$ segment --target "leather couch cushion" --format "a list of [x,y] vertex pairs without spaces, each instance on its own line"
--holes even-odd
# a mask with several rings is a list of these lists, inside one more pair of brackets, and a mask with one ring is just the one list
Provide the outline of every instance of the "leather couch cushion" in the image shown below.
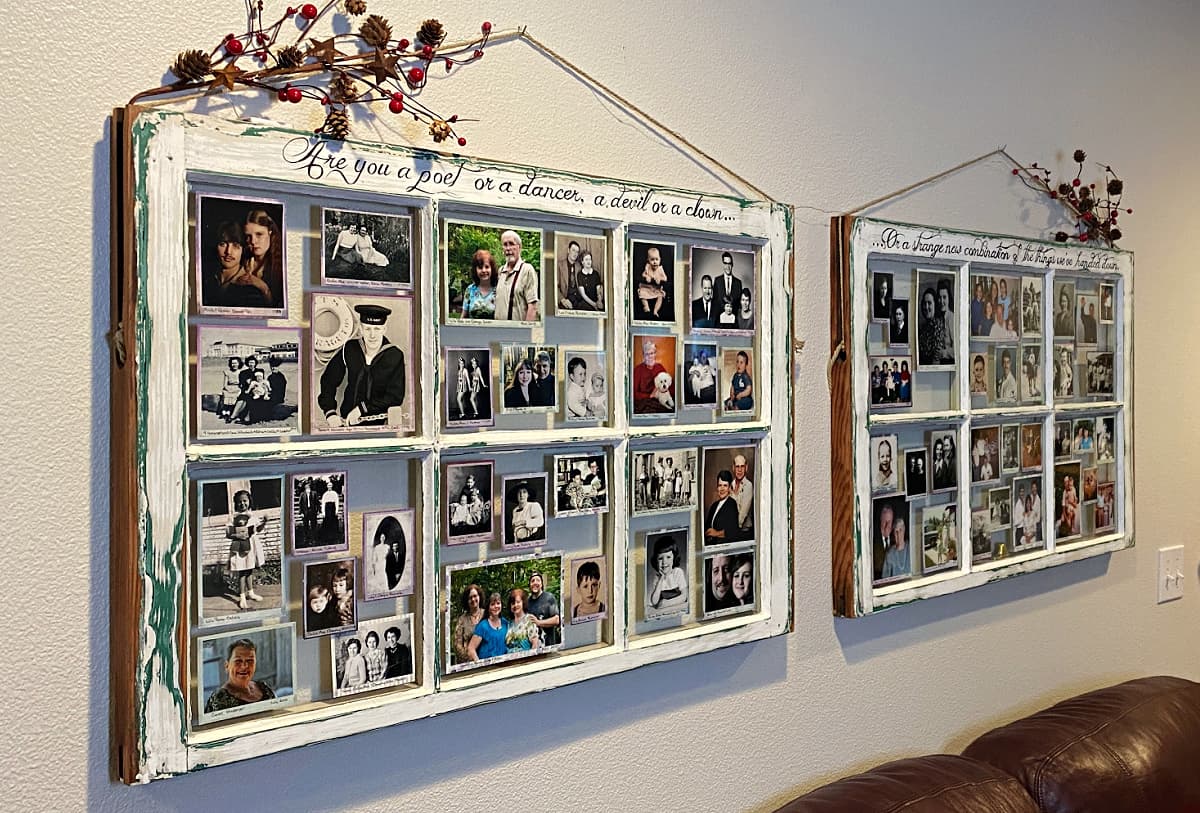
[[964,756],[982,760],[1018,778],[1043,811],[1103,813],[1111,810],[1144,813],[1197,813],[1200,809],[1200,684],[1179,678],[1155,677],[1134,680],[1074,697],[1035,714],[984,734],[965,749]]
[[894,761],[821,787],[784,805],[776,813],[835,813],[839,811],[853,811],[857,813],[884,813],[888,811],[902,811],[906,813],[942,813],[946,811],[961,813],[1037,813],[1037,808],[1016,779],[983,763],[954,755],[930,755]]

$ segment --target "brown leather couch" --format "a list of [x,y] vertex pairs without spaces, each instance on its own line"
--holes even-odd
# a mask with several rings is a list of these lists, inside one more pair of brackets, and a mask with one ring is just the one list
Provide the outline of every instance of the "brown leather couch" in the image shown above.
[[977,813],[1200,813],[1200,684],[1180,678],[1159,676],[1135,680],[1080,695],[980,736],[961,755],[930,755],[894,761],[816,789],[780,807],[778,813],[833,813],[837,811],[927,813],[950,811]]

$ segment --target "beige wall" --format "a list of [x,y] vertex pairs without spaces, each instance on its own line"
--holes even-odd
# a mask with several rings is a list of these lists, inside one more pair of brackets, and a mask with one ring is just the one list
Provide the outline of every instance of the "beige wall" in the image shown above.
[[[434,13],[456,34],[488,17],[501,28],[521,25],[797,210],[797,335],[809,342],[799,371],[795,634],[131,790],[110,783],[107,772],[107,361],[108,109],[160,79],[178,49],[209,46],[239,24],[239,0],[10,4],[2,40],[4,239],[4,407],[0,430],[8,521],[0,544],[6,577],[0,641],[0,765],[5,809],[196,810],[733,810],[767,808],[800,790],[892,757],[962,748],[977,732],[1070,694],[1141,674],[1170,673],[1200,680],[1200,543],[1193,532],[1200,436],[1193,422],[1200,393],[1195,195],[1200,186],[1200,6],[1190,2],[822,3],[446,3],[419,9],[390,0],[367,0],[401,30]],[[1135,213],[1121,223],[1137,256],[1136,425],[1138,546],[1132,550],[854,621],[834,621],[829,614],[828,402],[825,385],[827,213],[851,207],[1002,144],[1024,160],[1055,161],[1079,145],[1122,172]],[[471,147],[490,157],[693,187],[717,187],[699,168],[524,45],[508,43],[453,81],[431,83],[426,101],[468,118]],[[950,225],[1043,234],[1047,216],[993,163],[877,213]],[[1186,544],[1188,583],[1183,601],[1155,606],[1156,547]]]

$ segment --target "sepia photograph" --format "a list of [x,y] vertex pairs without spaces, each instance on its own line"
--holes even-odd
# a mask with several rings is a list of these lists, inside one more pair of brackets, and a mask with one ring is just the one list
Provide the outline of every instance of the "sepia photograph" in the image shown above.
[[503,526],[502,547],[509,549],[538,546],[546,543],[547,535],[545,506],[547,495],[548,475],[544,472],[531,473],[502,476]]
[[1055,282],[1054,289],[1053,333],[1055,339],[1065,339],[1074,340],[1076,335],[1075,324],[1075,282],[1066,282]]
[[1073,398],[1077,393],[1075,382],[1075,349],[1073,344],[1056,344],[1054,348],[1053,367],[1053,380],[1054,394],[1056,398]]
[[1087,352],[1086,360],[1085,394],[1091,396],[1106,396],[1112,398],[1114,391],[1113,352]]
[[275,200],[201,194],[196,196],[196,239],[194,251],[198,311],[203,315],[212,315],[287,318],[286,276],[284,272],[286,243],[283,203]]
[[718,364],[718,346],[714,343],[685,342],[684,347],[684,375],[683,409],[700,409],[713,410],[717,408],[718,394],[720,390]]
[[414,509],[397,508],[383,511],[364,512],[362,532],[362,563],[364,600],[389,599],[409,595],[414,592],[415,572],[417,564],[414,558],[414,533],[415,513]]
[[913,574],[913,552],[910,544],[911,508],[905,497],[900,496],[874,498],[872,502],[872,541],[873,585],[878,586],[908,578]]
[[321,257],[321,285],[340,285],[391,289],[412,287],[411,237],[411,217],[405,216],[322,208],[323,251]]
[[723,386],[722,415],[740,414],[751,418],[754,413],[754,395],[752,355],[753,350],[749,347],[739,348],[724,347],[721,351],[721,369],[719,380],[728,384]]
[[1012,526],[1012,502],[1013,494],[1011,488],[1007,487],[994,488],[987,491],[987,501],[989,512],[989,526],[992,531],[1005,530]]
[[1077,304],[1075,337],[1077,346],[1095,346],[1097,342],[1097,294],[1077,294],[1076,299]]
[[753,541],[755,533],[755,510],[754,490],[756,447],[752,445],[731,447],[708,447],[703,450],[703,485],[701,497],[704,508],[702,537],[704,547]]
[[1095,451],[1097,464],[1114,463],[1116,459],[1115,415],[1100,416],[1096,421],[1095,428]]
[[928,452],[924,446],[919,448],[904,450],[905,471],[904,480],[906,498],[911,499],[926,495],[929,490]]
[[1096,532],[1114,530],[1116,526],[1115,497],[1115,483],[1099,483],[1097,491],[1097,499],[1094,511],[1094,528]]
[[955,275],[951,273],[917,269],[918,312],[917,317],[917,350],[916,369],[954,371],[956,358],[955,345],[958,334],[958,325],[955,315]]
[[957,433],[954,429],[930,431],[929,440],[932,462],[931,474],[932,482],[932,492],[952,491],[957,488],[958,480],[957,457],[956,453]]
[[631,489],[632,493],[632,515],[637,516],[660,513],[694,511],[697,505],[698,451],[696,447],[632,451]]
[[644,619],[674,617],[690,613],[691,585],[688,574],[689,564],[691,560],[690,530],[687,526],[642,533],[645,565],[645,582]]
[[415,682],[413,651],[413,614],[406,614],[384,618],[360,621],[358,630],[329,636],[334,698]]
[[1042,348],[1040,344],[1021,344],[1020,396],[1023,403],[1042,403],[1044,399],[1043,387],[1044,371],[1042,360]]
[[356,572],[356,559],[349,558],[330,561],[304,562],[304,590],[305,604],[303,614],[305,639],[357,629],[357,607],[355,598]]
[[608,249],[606,237],[599,235],[583,235],[555,232],[555,276],[556,314],[564,316],[604,317],[606,310],[606,290],[612,285],[607,266]]
[[607,512],[609,507],[609,498],[606,459],[603,452],[585,452],[553,456],[555,478],[555,517],[581,516]]
[[1054,453],[1056,458],[1070,457],[1073,453],[1073,442],[1072,423],[1069,419],[1064,421],[1056,421],[1054,425],[1055,451]]
[[989,508],[985,507],[971,511],[970,535],[971,553],[971,559],[973,563],[990,560],[994,554],[991,539],[991,521]]
[[708,619],[753,611],[755,605],[754,590],[754,575],[755,555],[753,549],[741,552],[720,553],[705,557],[701,561],[704,583],[704,596],[701,618]]
[[1001,427],[1001,472],[1010,473],[1020,471],[1021,465],[1020,429],[1019,424],[1008,424]]
[[1100,324],[1115,324],[1115,285],[1112,283],[1100,283],[1099,288],[1099,318],[1098,320]]
[[1042,424],[1038,422],[1022,424],[1020,428],[1021,436],[1021,469],[1026,470],[1040,470],[1042,466]]
[[992,403],[996,405],[1005,405],[1016,404],[1018,400],[1017,360],[1019,351],[1017,345],[998,345],[992,348],[993,358],[994,381],[993,398]]
[[631,318],[633,324],[672,324],[676,322],[675,304],[676,270],[676,245],[672,243],[636,241],[631,242],[630,252]]
[[867,359],[871,368],[870,391],[870,406],[875,407],[911,407],[913,383],[911,356],[871,356]]
[[971,427],[971,450],[970,454],[971,474],[971,481],[974,484],[998,481],[1001,475],[1000,460],[1000,426]]
[[608,391],[606,381],[606,353],[602,351],[576,349],[563,347],[558,355],[566,366],[564,389],[565,420],[569,423],[607,421],[609,413]]
[[958,563],[957,518],[957,506],[952,504],[927,507],[922,510],[922,520],[923,540],[922,573],[927,575],[956,567]]
[[872,491],[876,493],[893,493],[899,490],[899,479],[896,467],[896,453],[897,439],[895,434],[874,436],[870,440],[870,466]]
[[253,328],[202,326],[197,329],[196,362],[196,434],[202,440],[236,437],[257,437],[270,438],[299,433],[301,425],[299,398],[301,376],[298,357],[302,331],[291,328]]
[[446,324],[491,325],[496,323],[537,324],[543,321],[542,285],[541,281],[543,233],[539,230],[513,229],[509,227],[447,220],[443,222],[446,244],[443,259],[443,290],[446,307]]
[[1043,543],[1043,509],[1040,491],[1042,479],[1041,474],[1014,478],[1011,486],[1012,500],[1013,544],[1014,550],[1018,550],[1039,546]]
[[445,502],[446,530],[446,543],[450,545],[492,541],[495,536],[493,505],[493,471],[494,465],[492,461],[473,461],[458,463],[449,463],[444,466],[444,484],[442,494]]
[[649,335],[633,335],[630,344],[633,354],[631,378],[632,415],[637,416],[674,416],[677,408],[676,396],[677,392],[676,384],[678,341],[675,336]]
[[1056,462],[1054,469],[1055,506],[1055,541],[1062,542],[1081,536],[1081,502],[1079,488],[1082,467],[1079,460]]
[[1097,502],[1098,480],[1098,471],[1097,467],[1093,466],[1087,468],[1083,468],[1081,473],[1082,481],[1082,495],[1081,504],[1091,504]]
[[296,632],[294,623],[263,626],[198,637],[195,647],[198,660],[197,691],[197,724],[203,724],[249,715],[294,703],[295,651]]
[[1043,289],[1044,283],[1042,277],[1026,276],[1021,278],[1021,334],[1025,339],[1040,338],[1042,334],[1043,302]]
[[582,624],[607,618],[607,609],[608,587],[606,583],[607,565],[607,556],[600,555],[577,558],[570,561],[568,573],[574,574],[566,586],[571,590],[565,598],[565,605],[571,607],[569,624]]
[[444,347],[443,352],[443,389],[445,401],[445,415],[447,428],[489,426],[494,425],[491,348],[487,347]]
[[752,334],[755,328],[754,278],[755,252],[691,246],[690,297],[690,329],[697,333],[714,332]]
[[969,382],[971,396],[986,396],[990,403],[992,399],[991,395],[992,391],[991,386],[992,379],[991,360],[988,352],[971,352],[970,357],[970,364],[971,376]]
[[324,473],[300,473],[291,475],[292,552],[297,555],[342,551],[348,550],[349,544],[347,516],[347,471]]
[[502,400],[501,413],[551,413],[557,411],[557,377],[558,355],[557,348],[552,345],[505,344],[500,346]]

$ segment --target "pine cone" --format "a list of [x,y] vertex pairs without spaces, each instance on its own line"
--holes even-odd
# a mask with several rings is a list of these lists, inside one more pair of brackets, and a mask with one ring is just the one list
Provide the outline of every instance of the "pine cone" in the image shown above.
[[1086,158],[1086,152],[1081,149],[1076,149],[1073,153],[1073,160],[1077,163],[1083,163]]
[[452,135],[452,128],[445,120],[435,119],[431,124],[429,130],[434,141],[439,143],[445,140]]
[[345,8],[348,14],[355,16],[363,14],[367,8],[365,0],[345,0]]
[[1118,196],[1122,194],[1123,190],[1123,181],[1114,178],[1109,181],[1107,185],[1107,191],[1110,196]]
[[299,67],[305,61],[305,55],[299,48],[293,45],[282,47],[275,55],[277,66],[279,68],[292,68]]
[[179,54],[171,67],[172,72],[183,82],[194,82],[200,80],[211,71],[211,60],[208,54],[199,50],[187,50]]
[[1066,243],[1070,236],[1064,231],[1058,231],[1054,236],[1055,241],[1062,243]]
[[327,114],[324,124],[317,132],[335,140],[344,140],[349,133],[351,127],[348,115],[344,109],[338,108],[331,108]]
[[1116,228],[1112,228],[1109,233],[1109,239],[1112,241],[1116,241],[1121,239],[1123,235],[1121,231]]
[[419,41],[436,49],[444,41],[446,34],[443,25],[436,19],[431,18],[424,21],[421,25],[416,36]]
[[370,15],[360,28],[359,34],[369,45],[379,48],[386,48],[387,44],[391,38],[392,32],[391,26],[386,19],[379,15]]
[[359,95],[358,89],[349,75],[343,71],[339,71],[336,76],[332,84],[331,91],[332,98],[336,101],[346,103],[355,101]]

